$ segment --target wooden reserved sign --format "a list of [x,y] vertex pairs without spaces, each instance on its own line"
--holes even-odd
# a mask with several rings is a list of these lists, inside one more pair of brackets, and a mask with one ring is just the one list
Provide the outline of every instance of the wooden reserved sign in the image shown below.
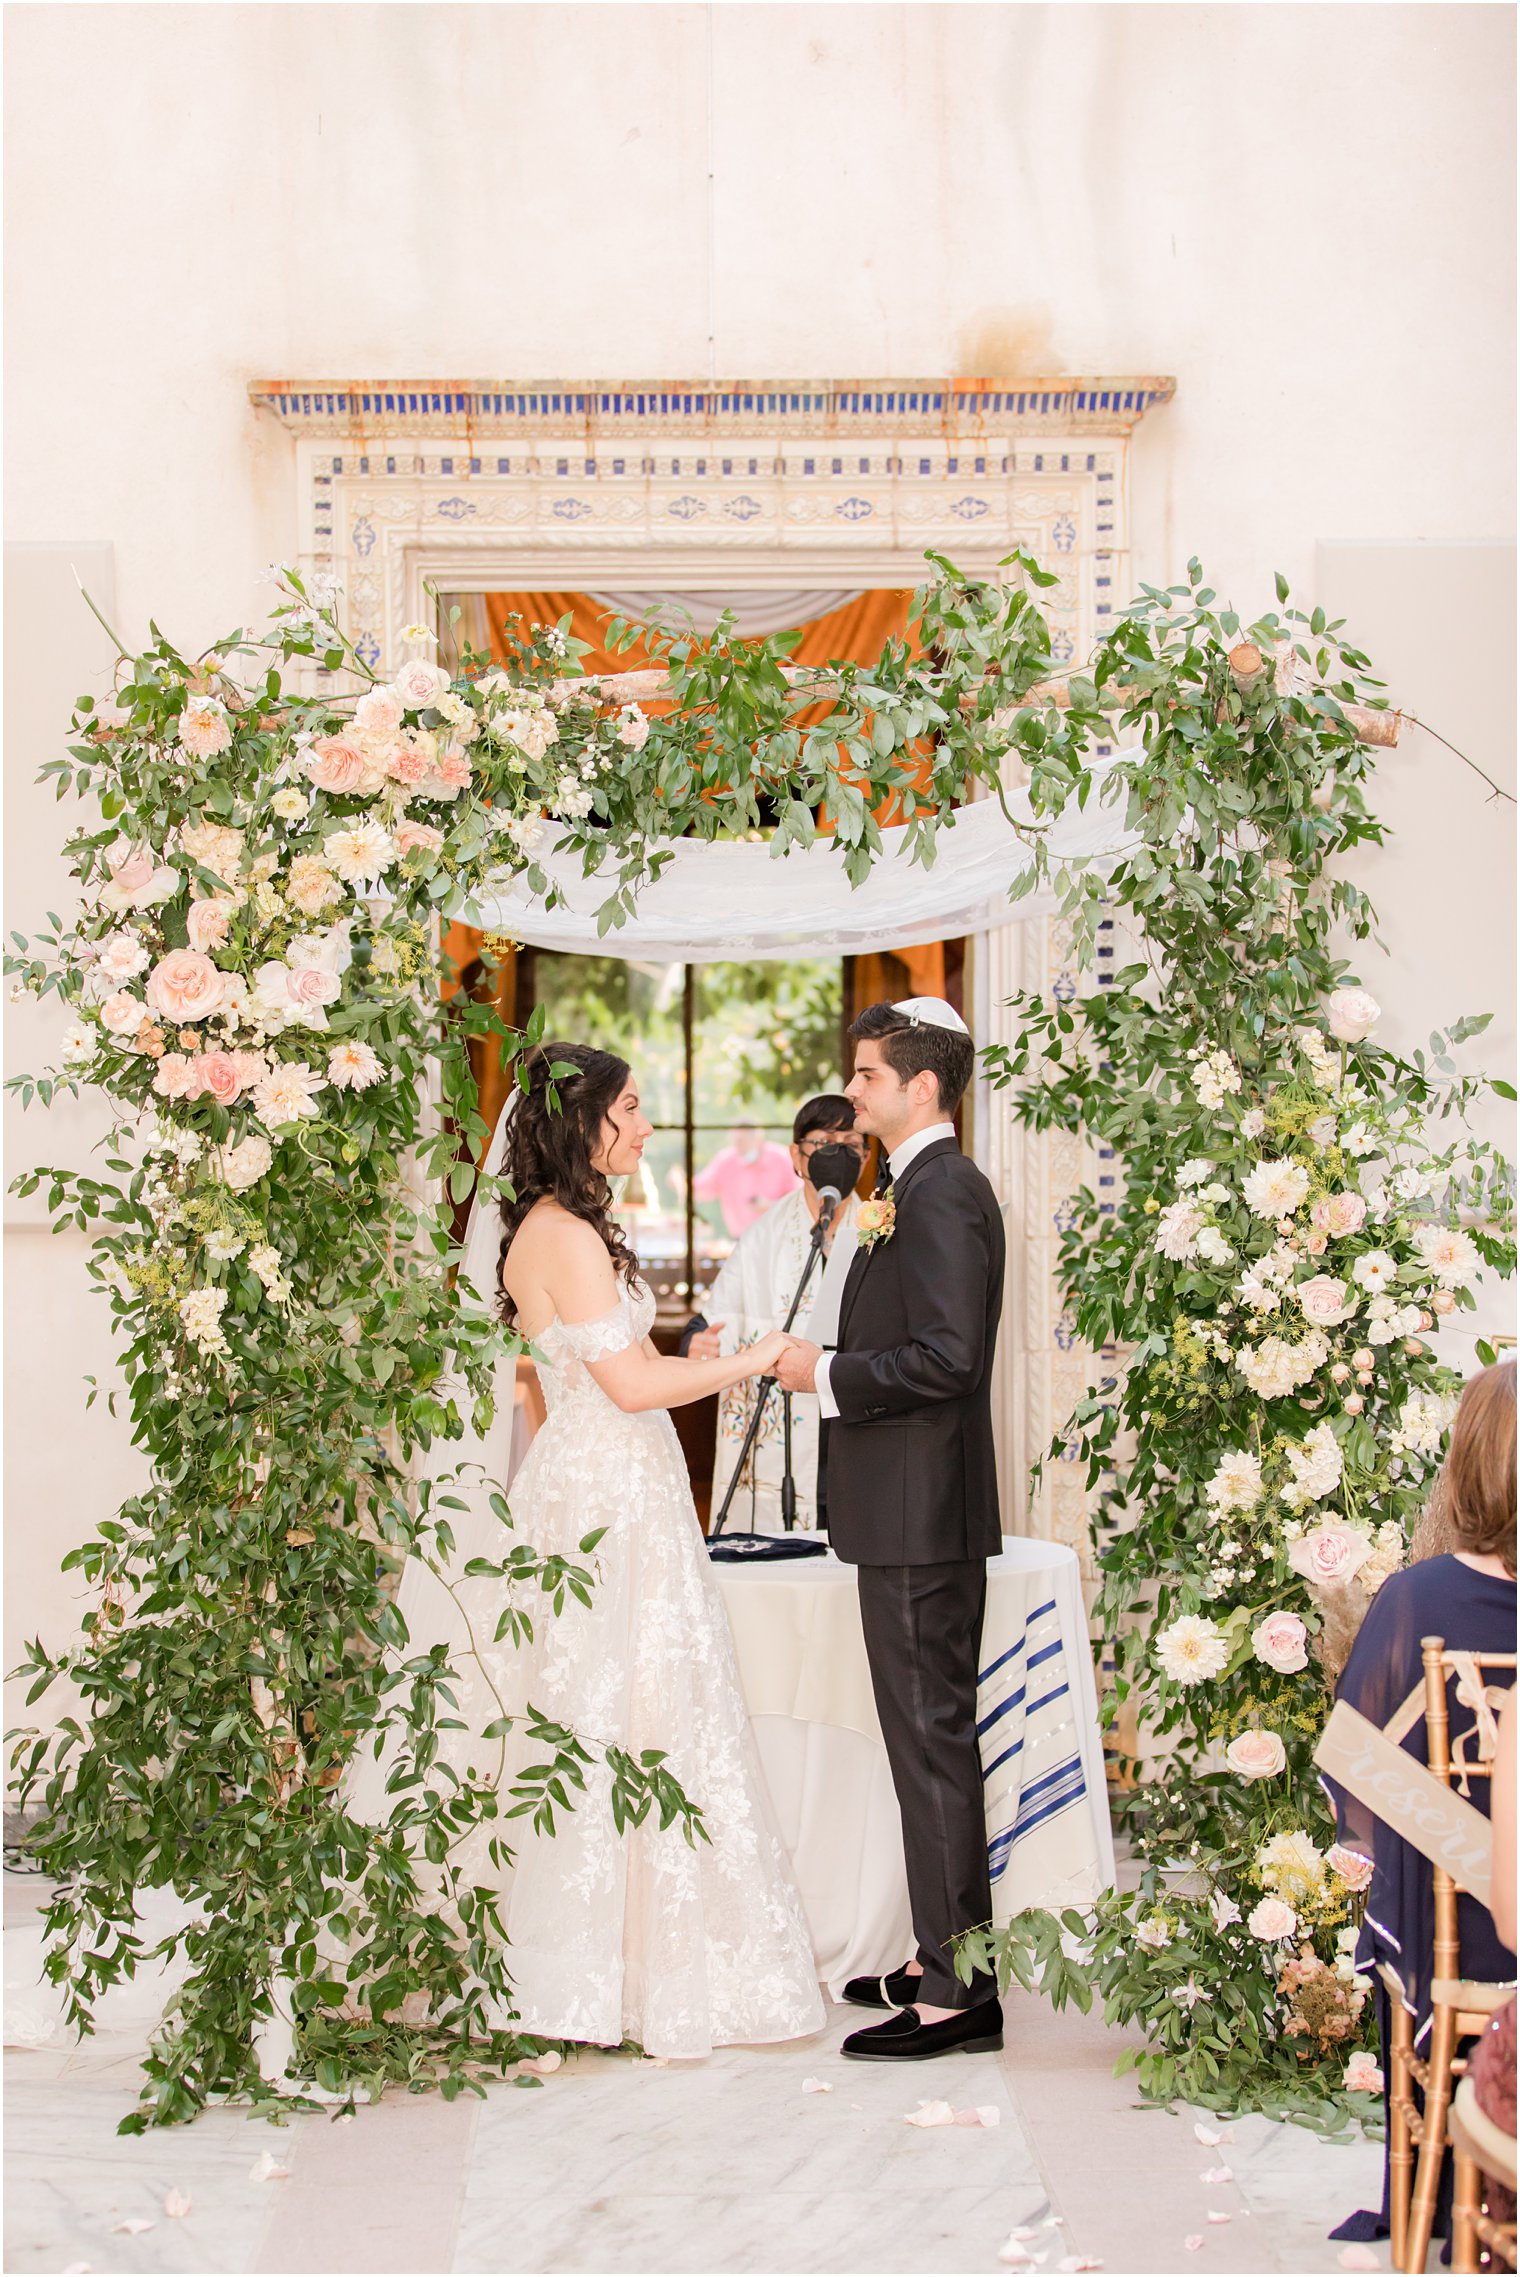
[[1318,1767],[1368,1806],[1384,1823],[1442,1869],[1483,1906],[1489,1906],[1492,1857],[1492,1832],[1489,1820],[1348,1703],[1336,1703],[1314,1754]]

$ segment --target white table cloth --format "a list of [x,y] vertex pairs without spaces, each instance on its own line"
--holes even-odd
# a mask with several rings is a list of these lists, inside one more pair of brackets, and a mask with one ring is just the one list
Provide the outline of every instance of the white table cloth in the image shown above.
[[[788,1848],[810,1926],[820,1978],[836,1992],[850,1975],[883,1973],[913,1952],[899,1817],[871,1689],[853,1567],[827,1559],[715,1568],[733,1632],[742,1684],[779,1828]],[[1092,1658],[1076,1555],[1065,1546],[1005,1537],[1003,1556],[989,1562],[978,1703],[994,1921],[998,1923],[1025,1908],[1085,1902],[1113,1884],[1114,1862]]]

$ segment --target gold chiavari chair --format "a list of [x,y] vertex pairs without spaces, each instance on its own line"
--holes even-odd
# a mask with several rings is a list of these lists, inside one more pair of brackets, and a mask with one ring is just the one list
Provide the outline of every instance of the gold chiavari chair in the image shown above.
[[[1422,2057],[1415,2046],[1414,2026],[1397,1979],[1384,1969],[1392,2010],[1389,2055],[1390,2122],[1388,2152],[1391,2252],[1394,2267],[1405,2272],[1425,2271],[1444,2158],[1451,2144],[1448,2120],[1454,2089],[1467,2068],[1458,2045],[1484,2031],[1492,2014],[1511,1996],[1515,1986],[1461,1978],[1457,1883],[1438,1866],[1433,1866],[1434,1928],[1431,2023],[1428,2052]],[[1484,1687],[1486,1670],[1516,1670],[1516,1655],[1474,1654],[1447,1648],[1441,1637],[1422,1640],[1428,1767],[1448,1787],[1455,1771],[1465,1787],[1473,1777],[1491,1778],[1493,1717]],[[1475,1699],[1476,1733],[1464,1734],[1454,1762],[1447,1704],[1447,1683],[1454,1676]],[[1468,1736],[1477,1741],[1472,1761],[1465,1750]]]

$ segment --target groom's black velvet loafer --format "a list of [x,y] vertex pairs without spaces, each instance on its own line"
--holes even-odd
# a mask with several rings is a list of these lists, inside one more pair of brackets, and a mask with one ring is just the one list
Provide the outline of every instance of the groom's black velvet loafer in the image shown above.
[[883,2023],[848,2035],[840,2048],[844,2056],[862,2060],[911,2061],[964,2052],[993,2052],[1003,2048],[1003,2016],[1000,2002],[993,1999],[939,2022],[923,2024],[912,2009],[905,2009]]
[[870,2008],[887,2009],[905,2008],[916,1998],[920,1977],[903,1966],[882,1977],[860,1977],[849,1981],[844,1988],[843,1998],[846,2002]]

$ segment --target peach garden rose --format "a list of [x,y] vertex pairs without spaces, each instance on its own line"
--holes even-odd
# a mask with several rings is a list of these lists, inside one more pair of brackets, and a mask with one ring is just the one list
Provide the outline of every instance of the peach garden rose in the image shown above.
[[170,1022],[189,1022],[207,1019],[222,1009],[226,996],[225,977],[208,956],[189,948],[171,951],[155,965],[148,978],[145,991],[150,1006]]

